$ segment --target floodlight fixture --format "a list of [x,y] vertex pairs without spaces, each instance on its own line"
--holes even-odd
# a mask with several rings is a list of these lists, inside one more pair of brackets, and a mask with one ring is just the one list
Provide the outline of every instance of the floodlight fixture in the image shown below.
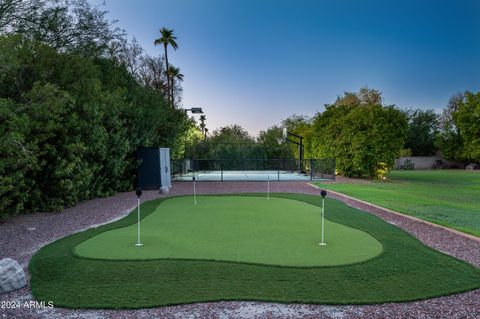
[[186,112],[190,111],[193,114],[203,114],[203,111],[201,107],[193,107],[189,109],[185,109]]

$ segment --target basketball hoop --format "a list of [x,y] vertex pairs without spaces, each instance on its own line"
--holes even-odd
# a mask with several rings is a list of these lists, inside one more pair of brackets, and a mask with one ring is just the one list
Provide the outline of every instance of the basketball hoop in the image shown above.
[[282,132],[282,136],[281,138],[277,138],[278,144],[280,145],[286,142],[288,138],[288,133],[287,128],[283,128]]

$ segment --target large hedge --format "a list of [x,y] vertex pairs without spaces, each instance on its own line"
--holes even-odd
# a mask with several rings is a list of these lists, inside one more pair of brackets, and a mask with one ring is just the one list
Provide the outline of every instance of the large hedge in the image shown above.
[[125,68],[113,59],[102,57],[89,57],[74,53],[63,53],[45,44],[18,35],[0,36],[0,149],[0,220],[12,214],[40,211],[54,211],[73,205],[79,201],[120,191],[132,189],[136,164],[135,153],[138,146],[158,146],[173,147],[190,124],[183,111],[166,107],[162,93],[141,85],[135,79]]
[[[310,152],[315,153],[316,157],[336,157],[337,169],[340,174],[351,177],[375,177],[377,170],[383,166],[392,166],[404,145],[407,128],[407,119],[405,114],[393,106],[384,106],[380,104],[380,96],[375,101],[369,94],[368,99],[363,99],[361,94],[356,95],[349,93],[343,98],[339,98],[335,104],[327,105],[325,111],[316,115],[312,127],[315,144]],[[352,96],[357,97],[352,100]]]

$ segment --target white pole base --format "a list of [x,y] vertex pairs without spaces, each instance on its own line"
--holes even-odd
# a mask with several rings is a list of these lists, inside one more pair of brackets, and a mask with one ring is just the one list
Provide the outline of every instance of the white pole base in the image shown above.
[[318,245],[322,246],[326,246],[328,244],[324,243],[319,243]]
[[143,246],[143,244],[139,243],[137,243],[134,245],[138,247],[139,246]]

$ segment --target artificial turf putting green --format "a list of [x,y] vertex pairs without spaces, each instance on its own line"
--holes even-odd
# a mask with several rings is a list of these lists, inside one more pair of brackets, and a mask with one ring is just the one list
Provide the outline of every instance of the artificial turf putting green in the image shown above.
[[344,225],[325,220],[326,238],[327,246],[319,246],[321,235],[321,211],[318,206],[299,201],[274,197],[269,200],[263,197],[229,196],[200,196],[198,200],[198,205],[194,205],[191,197],[176,197],[161,202],[154,211],[142,220],[142,247],[134,246],[137,238],[137,224],[104,232],[78,245],[74,251],[80,257],[123,260],[168,258],[227,261],[303,267],[343,265],[364,261],[379,255],[382,251],[382,244],[368,233]]
[[[412,301],[467,291],[480,288],[480,269],[427,247],[411,235],[373,215],[351,208],[336,200],[326,199],[328,217],[330,221],[367,232],[382,244],[383,250],[377,257],[358,263],[339,266],[313,267],[290,267],[231,262],[173,259],[139,260],[105,260],[77,257],[73,251],[76,246],[103,232],[130,226],[136,222],[136,211],[119,221],[65,237],[41,248],[32,258],[29,266],[32,293],[38,301],[53,301],[55,306],[74,308],[140,308],[199,302],[227,300],[249,300],[293,303],[360,304]],[[301,194],[271,194],[276,197],[301,201],[317,206],[321,205],[321,197]],[[142,203],[142,212],[145,217],[154,212],[165,198]],[[250,194],[249,197],[256,196],[264,198],[264,194]]]

